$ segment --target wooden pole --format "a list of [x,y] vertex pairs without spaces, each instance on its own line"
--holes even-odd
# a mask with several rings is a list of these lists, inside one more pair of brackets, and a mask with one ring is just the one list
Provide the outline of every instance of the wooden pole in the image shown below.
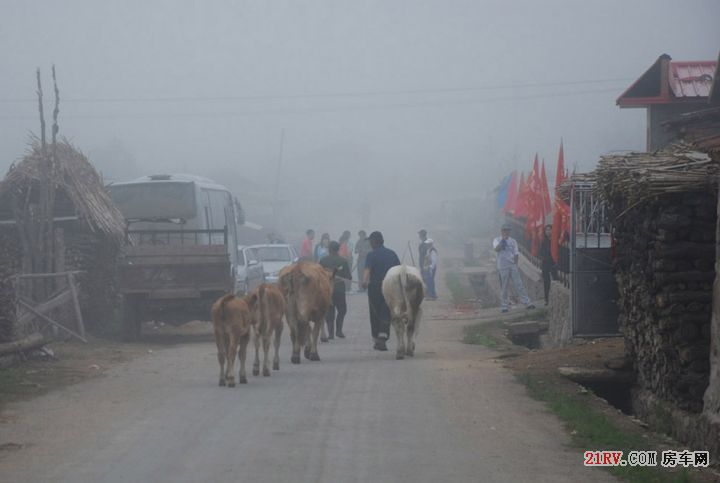
[[285,128],[281,129],[280,147],[278,160],[277,169],[275,180],[275,186],[273,200],[273,230],[276,232],[279,221],[279,196],[281,173],[284,150]]
[[45,127],[45,123],[43,103],[43,95],[41,83],[40,70],[38,67],[36,71],[37,88],[38,102],[40,121],[41,131],[40,129],[41,138],[41,148],[44,155],[45,153],[46,144]]

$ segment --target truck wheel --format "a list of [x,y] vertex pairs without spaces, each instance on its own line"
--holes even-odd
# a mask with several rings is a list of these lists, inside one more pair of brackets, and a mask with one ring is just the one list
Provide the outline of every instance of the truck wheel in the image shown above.
[[123,339],[128,342],[139,341],[141,329],[141,300],[137,297],[129,296],[125,296],[123,300]]

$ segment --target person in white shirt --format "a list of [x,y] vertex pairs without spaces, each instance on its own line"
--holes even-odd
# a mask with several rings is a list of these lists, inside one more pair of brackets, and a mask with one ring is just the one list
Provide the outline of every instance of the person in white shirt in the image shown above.
[[422,275],[427,288],[426,299],[429,300],[436,300],[437,298],[435,283],[435,276],[437,268],[438,254],[432,239],[428,238],[423,242],[426,248],[423,262]]
[[510,236],[511,230],[511,226],[507,224],[502,226],[501,231],[501,237],[496,237],[493,241],[493,248],[496,252],[497,268],[500,275],[501,285],[501,304],[502,312],[507,312],[509,307],[508,294],[508,287],[511,278],[521,302],[529,309],[535,309],[528,296],[518,269],[519,251],[517,241]]

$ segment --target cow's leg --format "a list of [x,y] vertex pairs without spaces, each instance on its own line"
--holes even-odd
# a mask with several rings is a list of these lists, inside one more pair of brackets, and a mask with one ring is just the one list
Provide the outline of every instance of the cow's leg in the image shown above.
[[280,363],[279,354],[279,350],[283,328],[282,324],[281,322],[275,331],[274,346],[273,370],[279,370],[279,361]]
[[289,324],[291,341],[293,345],[291,360],[292,364],[300,364],[301,360],[300,355],[300,351],[301,347],[299,338],[297,322],[293,324]]
[[315,326],[314,323],[311,327],[312,322],[308,321],[299,323],[300,344],[303,348],[304,358],[309,359],[312,352],[312,334]]
[[239,383],[243,384],[247,383],[246,369],[246,365],[247,347],[249,342],[250,336],[249,332],[239,338],[239,354],[240,364],[239,379]]
[[215,332],[215,337],[217,349],[217,357],[220,368],[219,381],[219,386],[226,386],[225,372],[226,352],[227,351],[226,344],[226,336],[216,329]]
[[234,367],[238,352],[238,341],[234,334],[232,332],[227,335],[227,347],[228,349],[226,355],[227,361],[226,378],[228,387],[235,387]]
[[260,332],[259,328],[255,328],[253,331],[253,340],[255,348],[255,356],[253,366],[253,372],[254,377],[259,375],[259,363],[260,365],[259,356],[260,339],[265,336]]
[[400,317],[393,317],[392,321],[392,325],[394,325],[396,332],[397,339],[396,344],[397,344],[396,353],[396,359],[400,360],[404,359],[405,353],[405,326],[404,319]]
[[263,368],[262,370],[264,378],[270,376],[269,364],[269,360],[270,340],[272,336],[272,333],[269,329],[263,336],[262,342],[263,344]]
[[318,339],[322,328],[325,324],[322,318],[318,321],[313,321],[312,336],[309,342],[310,348],[310,353],[308,358],[313,361],[321,361],[318,352]]
[[416,331],[415,322],[411,323],[408,323],[407,328],[407,346],[405,352],[407,356],[412,357],[414,356],[415,342],[414,342]]

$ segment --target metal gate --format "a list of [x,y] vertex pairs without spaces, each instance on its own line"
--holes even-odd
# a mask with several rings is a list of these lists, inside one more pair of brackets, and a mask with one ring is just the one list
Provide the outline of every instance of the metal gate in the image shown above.
[[571,195],[572,213],[570,253],[571,289],[571,308],[574,336],[596,337],[619,335],[617,299],[618,295],[617,287],[612,268],[612,243],[611,228],[604,201],[594,191],[594,183],[585,181],[573,184]]

